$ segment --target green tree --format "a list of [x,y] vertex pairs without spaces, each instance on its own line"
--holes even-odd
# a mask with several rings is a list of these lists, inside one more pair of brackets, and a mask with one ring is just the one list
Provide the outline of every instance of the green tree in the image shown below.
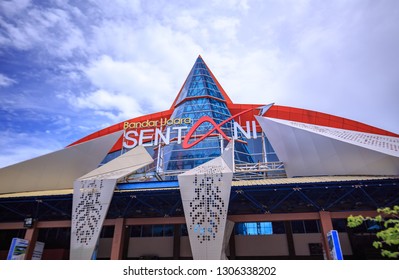
[[383,227],[376,235],[379,240],[373,242],[373,246],[378,249],[381,249],[381,255],[390,258],[399,258],[399,206],[395,206],[392,208],[389,207],[381,208],[377,210],[380,214],[373,218],[371,217],[363,217],[362,215],[356,216],[349,216],[347,220],[348,226],[352,228],[356,227],[360,225],[366,220],[373,221],[379,224]]

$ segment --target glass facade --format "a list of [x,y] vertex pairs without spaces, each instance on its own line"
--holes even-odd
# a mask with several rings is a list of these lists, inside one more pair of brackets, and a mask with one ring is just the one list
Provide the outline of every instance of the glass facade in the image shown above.
[[235,234],[238,235],[263,235],[280,234],[284,234],[285,232],[284,222],[246,222],[244,223],[236,223],[235,228]]
[[273,234],[272,222],[248,222],[246,223],[238,223],[236,226],[236,234],[241,235],[269,235]]
[[[227,106],[223,96],[202,59],[199,57],[196,61],[178,97],[174,111],[171,118],[189,118],[193,121],[188,125],[188,129],[200,119],[205,116],[210,117],[217,125],[226,120],[232,116]],[[211,135],[190,149],[183,149],[182,145],[176,142],[164,147],[163,153],[164,163],[163,169],[167,171],[170,170],[189,169],[193,168],[221,155],[221,152],[227,144],[225,140],[220,138],[220,135]],[[246,144],[245,143],[235,142],[235,156],[236,162],[254,162]],[[191,141],[195,141],[199,137],[207,133],[213,129],[215,125],[209,122],[203,122],[196,130]],[[224,124],[220,128],[227,136],[231,137],[233,130],[233,121],[229,121]],[[177,138],[178,130],[171,132],[171,139]]]
[[299,220],[297,221],[291,221],[292,232],[295,233],[319,233],[321,232],[321,228],[320,224],[318,220]]
[[137,226],[131,226],[130,229],[130,237],[169,237],[174,235],[174,226],[172,225],[141,225]]

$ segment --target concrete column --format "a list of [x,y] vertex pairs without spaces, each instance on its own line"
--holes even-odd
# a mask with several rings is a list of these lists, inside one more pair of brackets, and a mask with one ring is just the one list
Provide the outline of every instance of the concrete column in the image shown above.
[[118,260],[122,259],[124,241],[125,227],[125,219],[123,218],[117,218],[115,221],[114,233],[113,237],[111,255],[111,260]]
[[229,245],[230,256],[229,257],[230,260],[235,260],[236,258],[236,254],[235,237],[235,230],[234,227],[230,236]]
[[180,254],[181,230],[181,225],[179,224],[175,224],[174,227],[173,245],[173,259],[178,259],[180,258]]
[[35,221],[33,224],[32,228],[28,228],[26,231],[24,239],[28,240],[29,242],[25,257],[25,260],[31,260],[35,246],[37,240],[38,234],[37,222]]
[[291,221],[284,221],[284,223],[286,234],[287,241],[289,254],[290,259],[295,259],[296,254],[294,241],[293,236]]
[[329,261],[331,258],[329,251],[328,243],[327,234],[330,230],[333,230],[332,220],[331,217],[331,213],[327,211],[320,211],[319,213],[321,226],[322,230],[322,242],[326,257]]

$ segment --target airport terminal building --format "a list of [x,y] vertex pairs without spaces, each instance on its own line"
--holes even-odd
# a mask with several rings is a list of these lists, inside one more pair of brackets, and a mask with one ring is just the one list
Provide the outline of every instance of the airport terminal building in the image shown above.
[[58,151],[0,169],[0,259],[6,259],[13,237],[30,241],[24,258],[31,259],[35,245],[39,242],[45,243],[41,259],[330,259],[328,233],[337,230],[344,259],[381,259],[378,251],[371,246],[380,225],[370,223],[354,229],[347,228],[346,218],[351,215],[374,216],[378,208],[399,204],[399,135],[355,121],[319,112],[273,104],[264,104],[261,95],[258,104],[235,104],[229,97],[200,55],[170,108],[166,110],[124,121],[91,134]]

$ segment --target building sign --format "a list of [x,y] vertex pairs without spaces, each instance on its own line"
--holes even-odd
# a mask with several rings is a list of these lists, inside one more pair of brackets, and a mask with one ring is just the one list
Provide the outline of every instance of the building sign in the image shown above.
[[[229,118],[218,124],[213,119],[208,116],[201,117],[190,129],[185,125],[193,123],[191,118],[182,118],[168,119],[164,118],[159,120],[148,120],[141,122],[125,122],[123,126],[124,130],[123,147],[129,149],[136,147],[138,145],[146,146],[169,145],[171,140],[170,136],[172,131],[176,131],[177,135],[175,139],[173,139],[177,144],[181,144],[184,149],[191,148],[206,138],[214,135],[215,130],[224,138],[229,141],[232,140],[223,131],[221,127],[228,122],[241,115],[255,109],[251,108],[243,111]],[[246,120],[246,130],[237,122],[233,121],[233,139],[238,139],[239,132],[247,139],[257,139],[256,125],[255,121],[250,122]],[[206,122],[211,123],[214,127],[206,133],[201,134],[199,138],[189,144],[189,142],[193,135],[201,124]]]
[[[204,116],[197,121],[190,130],[187,134],[183,142],[182,148],[186,149],[191,148],[212,134],[215,130],[218,131],[223,138],[229,141],[231,140],[223,131],[221,128],[227,122],[232,120],[235,116],[233,116],[224,121],[217,125],[216,122],[208,116]],[[255,121],[252,121],[252,134],[251,131],[250,121],[246,121],[246,130],[243,129],[238,123],[234,121],[233,124],[234,129],[233,132],[233,139],[238,139],[238,130],[248,139],[254,138],[255,139],[257,138],[256,125]],[[198,139],[193,142],[189,143],[189,141],[196,130],[201,124],[206,122],[210,122],[215,127],[204,134]]]
[[42,259],[42,255],[44,250],[45,243],[44,242],[36,241],[32,256],[32,260],[40,260]]
[[182,131],[189,129],[185,126],[177,126],[175,127],[166,127],[165,132],[162,131],[162,128],[157,128],[141,129],[140,131],[134,130],[125,131],[124,136],[123,147],[130,149],[136,147],[137,145],[150,146],[156,146],[162,143],[169,146],[170,140],[170,136],[171,130],[177,130],[177,143],[180,144],[182,139]]
[[124,130],[133,129],[138,129],[150,127],[160,127],[176,125],[180,125],[191,124],[193,119],[189,118],[176,118],[172,119],[162,118],[159,120],[148,120],[141,122],[124,122],[123,128]]

